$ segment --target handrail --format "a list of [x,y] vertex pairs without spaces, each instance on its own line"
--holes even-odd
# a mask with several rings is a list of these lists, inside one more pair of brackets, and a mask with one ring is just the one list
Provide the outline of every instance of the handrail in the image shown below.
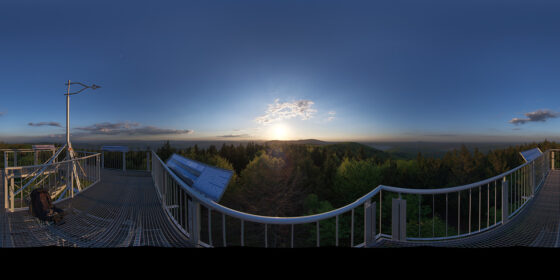
[[35,174],[33,178],[27,182],[24,186],[17,191],[14,195],[18,195],[17,194],[25,189],[41,175],[52,163],[59,155],[63,150],[66,146],[66,144],[62,147],[54,154],[52,156],[44,165],[44,167],[40,168],[36,168],[36,170],[32,172],[32,175]]
[[264,216],[242,212],[229,208],[209,199],[197,190],[189,186],[185,183],[168,168],[165,163],[161,160],[157,154],[153,153],[154,158],[158,160],[164,168],[187,193],[195,198],[204,205],[215,210],[220,211],[235,218],[253,222],[269,224],[300,224],[314,222],[318,220],[322,220],[334,217],[340,214],[351,210],[359,206],[375,195],[381,190],[380,186],[371,191],[355,201],[343,207],[319,214],[295,217],[278,217]]
[[59,161],[55,163],[46,164],[34,165],[21,166],[13,167],[9,167],[3,168],[6,170],[15,170],[27,168],[38,168],[56,164],[60,164],[67,163],[72,161],[86,159],[97,156],[98,153],[91,155],[64,161]]
[[542,157],[545,153],[531,161],[498,175],[485,180],[461,186],[437,189],[420,189],[404,188],[381,185],[374,188],[374,189],[355,201],[345,206],[323,213],[311,215],[295,217],[276,217],[256,215],[239,211],[229,208],[209,199],[197,190],[189,186],[173,173],[159,157],[156,153],[152,151],[153,157],[159,161],[164,168],[187,193],[194,197],[206,206],[213,209],[224,213],[236,218],[248,221],[269,224],[296,224],[309,223],[332,218],[347,212],[361,205],[373,197],[381,191],[389,191],[397,193],[416,194],[442,194],[470,189],[487,184],[511,174],[533,162],[537,159]]
[[[5,172],[4,177],[5,208],[11,211],[25,209],[25,204],[29,202],[24,200],[24,191],[34,184],[40,184],[44,187],[43,181],[53,174],[55,174],[55,179],[46,181],[47,188],[53,189],[53,195],[58,198],[57,202],[67,199],[66,193],[70,187],[70,196],[73,197],[75,188],[72,184],[68,185],[68,182],[76,182],[78,191],[79,192],[99,182],[100,180],[100,161],[101,155],[98,153],[58,162],[53,162],[37,165],[10,167],[3,168]],[[66,174],[60,174],[58,171],[61,166],[66,166]],[[75,164],[80,167],[81,172],[77,172],[75,165],[71,171],[69,166]],[[16,196],[19,202],[20,206],[15,206]],[[73,172],[73,176],[67,177],[69,172]],[[88,164],[87,168],[83,168],[82,164]],[[44,175],[41,180],[37,178]],[[86,183],[82,185],[84,178]],[[66,176],[65,179],[59,177]],[[34,182],[36,179],[38,183]]]

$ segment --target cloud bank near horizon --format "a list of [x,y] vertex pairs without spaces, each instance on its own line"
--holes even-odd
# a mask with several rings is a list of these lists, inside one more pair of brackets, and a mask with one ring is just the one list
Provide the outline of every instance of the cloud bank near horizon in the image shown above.
[[194,130],[186,129],[172,129],[164,128],[153,126],[142,126],[138,123],[134,122],[121,122],[117,123],[103,122],[84,127],[77,127],[76,129],[81,131],[85,134],[94,135],[155,135],[178,134],[190,134],[194,133]]
[[547,119],[554,118],[558,117],[558,113],[550,110],[541,110],[543,109],[523,114],[528,118],[513,118],[512,120],[508,121],[513,124],[518,125],[524,124],[528,122],[545,122]]
[[217,136],[215,137],[222,138],[248,138],[251,136],[248,134],[229,134],[227,135],[223,135]]
[[62,127],[60,123],[56,122],[40,122],[36,123],[30,122],[29,121],[28,126],[38,127],[45,126]]

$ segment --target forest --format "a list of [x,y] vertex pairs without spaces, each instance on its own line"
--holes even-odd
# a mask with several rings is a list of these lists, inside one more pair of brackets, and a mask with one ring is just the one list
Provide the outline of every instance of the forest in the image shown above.
[[[469,150],[465,145],[447,152],[441,157],[424,156],[421,152],[413,158],[400,156],[394,153],[387,153],[359,143],[303,143],[276,141],[240,144],[225,143],[218,147],[211,145],[203,150],[196,145],[182,149],[175,148],[167,140],[156,152],[164,162],[174,153],[211,165],[235,171],[233,176],[220,202],[224,206],[248,213],[267,216],[289,217],[322,213],[347,205],[371,191],[379,185],[412,188],[443,188],[473,183],[502,173],[520,165],[524,162],[519,152],[537,147],[544,151],[555,148],[560,148],[560,144],[546,140],[539,143],[531,143],[496,149],[483,153],[476,148]],[[434,199],[432,206],[408,196],[407,216],[422,217],[421,221],[409,220],[407,224],[407,236],[415,237],[430,236],[445,236],[459,233],[459,226],[463,232],[468,225],[465,220],[456,221],[452,215],[446,224],[441,198]],[[391,195],[387,194],[382,196],[382,222],[378,232],[390,235]],[[333,246],[334,220],[320,223],[321,244]],[[300,236],[309,236],[299,243],[303,246],[313,246],[316,228],[312,225],[307,225],[298,230]],[[349,242],[350,218],[342,215],[339,237],[342,242]],[[268,230],[277,244],[289,244],[284,238],[288,229]],[[500,211],[492,208],[482,220],[500,218]],[[28,148],[27,146],[2,144],[2,148]],[[363,211],[357,210],[355,219],[363,221]],[[363,231],[363,225],[357,224],[354,233]],[[489,193],[489,199],[493,200],[495,195]],[[469,204],[460,202],[462,208]],[[458,204],[456,199],[449,204]]]
[[[175,149],[167,143],[157,150],[158,155],[164,160],[174,153],[205,163],[234,171],[234,175],[220,203],[232,209],[259,215],[289,217],[322,213],[347,205],[371,191],[380,184],[397,187],[416,188],[444,188],[472,183],[498,175],[520,165],[524,162],[519,152],[538,147],[543,151],[560,147],[559,143],[546,141],[512,146],[482,153],[475,147],[471,152],[465,145],[447,152],[440,158],[426,157],[419,153],[412,159],[396,156],[359,143],[341,143],[318,145],[293,143],[277,141],[260,144],[250,143],[243,145],[224,144],[219,148],[212,146],[206,149],[199,149],[196,145],[182,150]],[[421,221],[413,219],[407,220],[407,237],[444,236],[463,233],[469,225],[475,231],[476,224],[470,225],[466,219],[458,221],[452,215],[446,223],[444,214],[445,200],[440,197],[427,205],[408,195],[407,215],[411,217],[421,217]],[[377,230],[381,233],[390,234],[391,199],[396,196],[383,195],[382,222]],[[334,245],[334,220],[320,223],[321,244]],[[349,243],[350,216],[341,216],[339,239],[343,242]],[[316,229],[313,225],[306,225],[301,231],[308,239],[302,241],[302,246],[313,246]],[[480,220],[494,220],[501,215],[501,210],[492,208]],[[278,243],[288,243],[280,237],[289,235],[286,228],[283,233],[277,231]],[[468,200],[459,204],[464,212],[468,211]],[[363,219],[363,211],[356,211],[356,220]],[[357,224],[354,234],[363,230],[363,225]],[[457,199],[448,203],[457,207]],[[494,200],[495,194],[489,194],[489,199]],[[461,200],[468,199],[466,194]]]
[[182,150],[176,150],[167,143],[157,150],[157,154],[165,161],[171,154],[176,153],[195,160],[234,171],[235,173],[222,199],[221,203],[231,208],[255,214],[273,216],[295,216],[319,212],[343,206],[354,201],[381,184],[385,185],[410,188],[440,188],[456,186],[475,182],[498,175],[523,163],[520,151],[538,147],[543,151],[553,148],[560,148],[560,144],[544,140],[544,142],[510,146],[508,148],[492,150],[487,153],[480,152],[475,148],[472,153],[463,145],[459,148],[448,152],[441,158],[424,157],[420,152],[414,159],[401,159],[362,144],[352,142],[321,145],[294,144],[279,142],[270,142],[262,144],[249,143],[244,145],[223,144],[219,149],[214,146],[200,150],[196,145]]

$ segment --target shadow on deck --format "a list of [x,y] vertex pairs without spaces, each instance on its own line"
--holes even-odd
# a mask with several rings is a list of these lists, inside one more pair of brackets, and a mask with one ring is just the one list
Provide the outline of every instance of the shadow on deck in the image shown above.
[[169,247],[192,247],[186,236],[175,227],[163,209],[153,184],[150,174],[146,172],[130,171],[124,173],[119,170],[103,170],[100,183],[87,189],[72,199],[64,201],[56,205],[66,210],[65,223],[59,226],[46,224],[31,216],[25,211],[10,213],[5,212],[2,206],[0,217],[0,247],[30,247],[53,246],[88,247],[119,247],[142,246]]

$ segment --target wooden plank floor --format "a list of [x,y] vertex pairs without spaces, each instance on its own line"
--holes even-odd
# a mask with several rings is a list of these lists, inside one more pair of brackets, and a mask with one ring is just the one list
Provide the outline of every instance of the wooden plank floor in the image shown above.
[[35,218],[28,215],[26,211],[11,213],[0,209],[0,238],[0,247],[31,247],[54,246],[87,247],[118,247],[141,246],[168,247],[191,247],[187,237],[174,226],[163,209],[159,200],[149,173],[129,171],[125,173],[119,170],[103,170],[100,183],[85,190],[73,199],[62,202],[56,206],[66,210],[65,224],[57,226],[44,223]]
[[382,240],[375,245],[378,247],[399,247],[422,246],[447,247],[465,247],[469,248],[488,247],[510,247],[514,246],[533,247],[559,247],[560,243],[559,229],[560,223],[560,170],[556,170],[551,172],[535,198],[527,206],[527,208],[518,214],[505,225],[481,234],[455,240],[432,242],[415,243],[411,242],[396,242],[388,240]]

